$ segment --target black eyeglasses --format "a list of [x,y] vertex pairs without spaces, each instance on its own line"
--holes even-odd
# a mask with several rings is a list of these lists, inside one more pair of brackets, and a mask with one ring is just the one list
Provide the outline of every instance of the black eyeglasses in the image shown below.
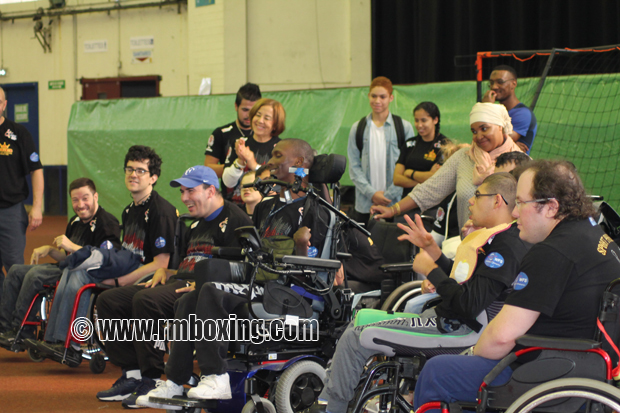
[[529,203],[545,203],[555,199],[556,198],[542,198],[540,199],[536,199],[525,201],[521,201],[515,200],[516,207],[521,208],[521,206],[522,206]]
[[500,195],[500,196],[504,202],[508,205],[508,203],[502,194],[498,193],[483,194],[478,191],[477,190],[474,194],[474,196],[477,200],[480,197],[489,196],[493,196]]
[[510,78],[512,79],[507,79],[489,80],[489,87],[493,87],[494,84],[498,84],[500,86],[510,81],[515,80],[514,78]]
[[131,176],[134,172],[138,175],[136,176],[142,176],[148,172],[150,171],[140,168],[135,169],[131,167],[126,167],[125,166],[124,171],[127,176]]

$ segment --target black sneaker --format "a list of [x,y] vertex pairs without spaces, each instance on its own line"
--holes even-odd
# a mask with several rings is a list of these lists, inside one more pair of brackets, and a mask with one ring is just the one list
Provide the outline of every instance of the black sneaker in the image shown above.
[[141,383],[141,381],[134,378],[127,378],[126,373],[123,371],[123,375],[114,383],[110,389],[98,392],[96,396],[100,401],[122,401],[129,397],[137,388]]
[[152,390],[156,388],[156,381],[150,378],[146,377],[142,377],[142,379],[138,382],[139,384],[135,390],[132,394],[122,401],[122,407],[129,409],[137,409],[146,408],[145,406],[141,406],[137,404],[138,397],[143,396],[150,392]]
[[10,348],[14,342],[17,334],[17,331],[13,329],[10,330],[2,334],[0,334],[0,346],[2,346],[6,348]]

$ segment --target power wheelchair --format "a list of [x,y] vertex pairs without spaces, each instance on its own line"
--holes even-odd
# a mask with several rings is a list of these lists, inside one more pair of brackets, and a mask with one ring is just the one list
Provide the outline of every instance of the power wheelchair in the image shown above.
[[[247,227],[237,229],[250,280],[250,292],[259,268],[278,275],[278,284],[285,286],[292,285],[298,294],[291,294],[276,300],[276,308],[265,302],[252,302],[248,296],[247,310],[251,319],[276,320],[295,323],[299,331],[318,338],[318,340],[297,342],[269,341],[259,344],[244,342],[231,342],[229,349],[229,374],[231,382],[232,400],[202,400],[177,397],[170,399],[149,397],[149,401],[169,408],[195,412],[205,409],[210,411],[275,412],[298,412],[312,405],[322,390],[327,362],[333,354],[336,342],[351,319],[351,304],[353,295],[350,289],[333,287],[335,275],[342,263],[334,258],[344,259],[347,255],[338,253],[341,232],[351,226],[370,235],[339,211],[339,180],[346,167],[346,158],[338,155],[318,155],[309,174],[309,181],[315,186],[306,190],[308,200],[313,200],[312,207],[321,208],[328,211],[330,216],[326,240],[322,250],[316,258],[278,254],[264,246],[255,228]],[[299,191],[301,180],[306,172],[297,169],[297,181],[292,184],[269,179],[254,184],[265,194],[276,184]],[[292,317],[287,310],[297,306],[298,300],[303,300],[310,306],[309,321],[297,324],[297,317]],[[235,258],[230,248],[214,248],[213,253],[223,257]],[[331,203],[325,187],[329,183],[334,195]],[[217,265],[217,260],[204,260],[205,265]]]

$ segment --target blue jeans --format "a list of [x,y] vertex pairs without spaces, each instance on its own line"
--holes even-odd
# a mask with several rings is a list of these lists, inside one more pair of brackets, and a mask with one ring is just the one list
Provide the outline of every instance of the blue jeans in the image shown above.
[[[440,355],[429,359],[423,368],[416,384],[414,399],[414,409],[416,410],[422,405],[429,402],[438,401],[449,403],[457,401],[475,402],[478,390],[484,378],[501,360],[492,360],[477,356],[445,355]],[[496,386],[504,384],[509,380],[513,369],[506,367],[491,384]]]
[[[57,341],[64,342],[70,325],[72,312],[77,292],[85,285],[91,283],[97,283],[101,281],[91,276],[84,270],[71,270],[65,269],[56,291],[45,335],[45,340],[52,342]],[[88,306],[92,290],[87,290],[82,296],[79,305],[76,317],[86,317],[88,312]]]
[[24,264],[24,251],[26,243],[26,231],[28,224],[28,216],[24,208],[23,201],[8,208],[0,208],[0,295],[1,297],[4,278],[4,274],[1,267],[4,266],[7,273],[14,264]]

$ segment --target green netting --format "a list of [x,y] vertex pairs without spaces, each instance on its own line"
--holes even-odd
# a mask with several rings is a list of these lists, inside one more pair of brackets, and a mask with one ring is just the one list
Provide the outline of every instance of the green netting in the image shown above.
[[[131,99],[79,102],[73,105],[68,128],[68,182],[82,176],[92,177],[97,186],[101,205],[120,218],[121,210],[132,200],[124,185],[123,162],[125,153],[132,144],[153,146],[163,159],[162,175],[156,189],[181,211],[185,212],[177,191],[169,186],[169,181],[179,177],[188,167],[204,163],[204,148],[212,130],[234,119],[234,95]],[[582,173],[587,189],[602,195],[614,205],[620,202],[620,191],[614,187],[620,145],[614,138],[618,131],[617,121],[620,103],[618,78],[591,83],[580,77],[548,78],[535,111],[539,123],[538,132],[532,152],[533,157],[561,157],[575,162]],[[286,130],[281,136],[305,139],[320,153],[337,153],[346,155],[347,140],[351,125],[369,112],[366,88],[316,90],[264,93],[265,96],[281,101],[287,111]],[[395,87],[392,111],[413,123],[412,108],[424,100],[436,102],[441,111],[441,131],[447,136],[459,142],[469,142],[471,138],[468,115],[476,97],[476,83],[472,81]],[[587,113],[577,111],[602,93],[609,97],[605,108],[591,107]],[[577,97],[555,97],[551,90],[578,90]],[[536,80],[520,79],[517,96],[527,102],[528,97],[520,95],[519,89],[529,94],[527,84]],[[341,183],[351,185],[347,173]],[[545,99],[559,101],[545,103]]]
[[[176,206],[180,212],[186,212],[176,189],[169,188],[169,181],[179,177],[188,167],[203,163],[205,146],[212,130],[235,119],[234,95],[217,95],[219,96],[130,99],[78,102],[73,105],[68,128],[68,182],[83,176],[92,178],[97,186],[101,205],[120,218],[122,208],[132,201],[124,185],[123,164],[124,156],[131,145],[140,144],[154,147],[163,159],[162,174],[155,189]],[[265,93],[265,97],[281,101],[287,113],[286,129],[281,138],[291,137],[305,139],[320,153],[337,153],[346,155],[347,139],[352,124],[370,111],[367,98],[368,88],[315,90]],[[442,112],[441,129],[445,135],[463,142],[470,141],[468,114],[475,101],[475,82],[454,82],[450,83],[395,87],[395,98],[391,107],[393,112],[412,122],[412,107],[425,100],[435,101]],[[350,185],[351,181],[346,173],[341,183]]]

